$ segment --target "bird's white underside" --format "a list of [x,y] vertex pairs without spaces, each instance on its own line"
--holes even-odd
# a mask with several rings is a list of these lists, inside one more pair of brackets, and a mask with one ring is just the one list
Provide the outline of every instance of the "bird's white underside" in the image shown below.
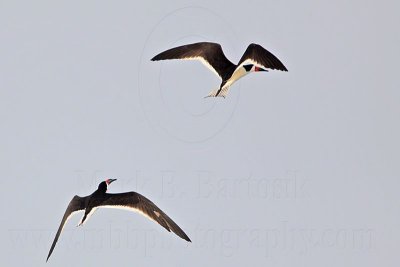
[[[230,88],[236,81],[245,76],[254,70],[253,66],[252,71],[248,72],[247,72],[243,66],[246,65],[250,64],[264,69],[270,69],[251,59],[247,59],[238,66],[235,70],[232,75],[222,88],[220,94],[219,92],[218,96],[225,97],[227,96]],[[211,91],[208,96],[215,96],[219,89],[217,89]]]
[[[239,66],[241,67],[236,68],[234,72],[230,78],[224,85],[218,95],[218,96],[222,97],[226,97],[228,95],[230,87],[238,80],[249,73],[250,72],[247,72],[243,66]],[[215,97],[219,90],[219,88],[216,89],[211,91],[208,95],[208,97]]]
[[[251,64],[264,69],[270,69],[258,62],[252,59],[247,59],[241,63],[235,70],[230,79],[226,82],[218,96],[226,97],[229,91],[230,87],[231,86],[238,80],[249,73],[245,70],[243,66],[246,65]],[[201,62],[209,69],[219,77],[222,78],[209,62],[202,57],[198,56],[200,57],[193,57],[179,58],[182,60],[198,60]],[[216,89],[211,91],[207,96],[208,97],[215,97],[217,93],[219,90],[219,88]]]
[[[252,59],[247,59],[241,63],[235,70],[230,79],[226,82],[218,96],[225,97],[226,97],[229,91],[230,87],[231,86],[237,81],[237,80],[250,73],[245,70],[243,66],[246,65],[251,64],[264,69],[270,69],[256,61]],[[201,62],[209,69],[219,77],[222,78],[209,62],[202,57],[188,57],[184,58],[180,58],[183,60],[197,60]],[[210,97],[215,97],[216,95],[219,90],[219,88],[216,89],[211,91],[207,96]]]

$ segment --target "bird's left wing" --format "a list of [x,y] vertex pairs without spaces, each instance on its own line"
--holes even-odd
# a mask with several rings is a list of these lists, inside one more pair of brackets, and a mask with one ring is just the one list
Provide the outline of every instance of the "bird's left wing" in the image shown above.
[[61,233],[65,224],[69,218],[74,214],[72,213],[85,209],[85,205],[86,197],[84,197],[74,196],[72,200],[70,202],[65,212],[57,232],[53,242],[46,260],[47,261],[52,253],[58,240]]
[[189,238],[181,228],[168,216],[159,208],[151,201],[142,195],[138,193],[134,192],[126,192],[128,193],[110,194],[106,194],[107,196],[106,200],[100,204],[99,208],[103,207],[108,208],[127,209],[133,211],[138,212],[150,219],[158,223],[168,231],[173,231],[177,235],[183,239],[190,242],[192,241]]
[[169,49],[155,56],[151,59],[152,61],[165,60],[175,59],[188,60],[198,60],[200,61],[218,76],[221,78],[223,78],[226,71],[231,68],[235,66],[232,62],[227,59],[223,52],[221,45],[217,43],[205,42],[201,42],[197,43],[189,44]]
[[244,65],[249,64],[251,64],[268,69],[287,71],[287,69],[279,59],[270,52],[261,46],[253,43],[248,46],[245,52],[239,61],[239,62],[236,69],[237,70]]

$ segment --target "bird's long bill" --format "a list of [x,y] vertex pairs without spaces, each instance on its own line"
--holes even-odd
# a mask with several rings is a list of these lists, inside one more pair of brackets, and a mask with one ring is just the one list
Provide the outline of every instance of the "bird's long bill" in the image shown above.
[[107,185],[108,185],[117,180],[118,179],[107,179],[106,181]]

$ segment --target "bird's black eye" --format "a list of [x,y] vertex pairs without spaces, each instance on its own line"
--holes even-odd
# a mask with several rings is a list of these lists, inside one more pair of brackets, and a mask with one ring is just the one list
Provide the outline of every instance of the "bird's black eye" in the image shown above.
[[251,64],[247,65],[242,66],[245,68],[246,72],[248,72],[252,69],[253,65]]

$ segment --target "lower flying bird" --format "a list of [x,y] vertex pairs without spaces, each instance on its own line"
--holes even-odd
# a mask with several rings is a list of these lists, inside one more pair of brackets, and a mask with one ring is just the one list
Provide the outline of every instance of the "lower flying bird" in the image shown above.
[[90,195],[85,197],[74,196],[70,202],[65,212],[47,257],[47,261],[52,253],[65,224],[70,217],[76,212],[80,211],[84,211],[84,214],[78,226],[83,224],[93,213],[98,208],[106,208],[127,209],[133,211],[138,212],[159,224],[167,230],[173,232],[184,240],[191,242],[189,238],[181,228],[150,200],[138,193],[134,192],[129,192],[114,194],[106,193],[108,186],[117,179],[107,179],[99,184],[98,189]]
[[287,69],[278,58],[258,44],[250,44],[239,61],[237,65],[228,60],[224,54],[220,44],[208,42],[200,42],[172,48],[157,55],[150,60],[154,61],[171,59],[194,60],[199,60],[221,78],[222,82],[218,89],[210,91],[207,97],[215,97],[220,96],[225,98],[228,93],[230,86],[240,78],[252,72],[268,71],[268,69],[286,71]]

